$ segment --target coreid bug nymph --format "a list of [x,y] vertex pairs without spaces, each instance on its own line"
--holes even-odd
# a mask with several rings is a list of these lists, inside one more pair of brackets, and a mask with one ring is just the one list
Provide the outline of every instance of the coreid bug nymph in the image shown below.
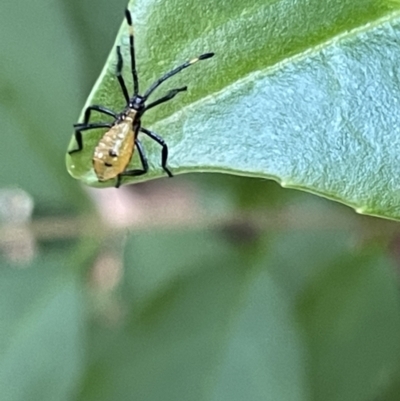
[[[122,112],[118,113],[99,105],[92,105],[86,108],[84,115],[84,123],[74,124],[75,136],[78,148],[68,151],[70,155],[83,149],[82,136],[83,131],[100,128],[108,128],[96,146],[92,159],[94,171],[99,181],[104,181],[116,178],[116,183],[115,187],[119,187],[123,176],[138,176],[148,173],[148,162],[142,145],[138,137],[139,132],[143,133],[162,146],[161,159],[161,166],[168,176],[173,177],[167,166],[168,154],[168,147],[164,140],[155,133],[141,127],[141,118],[146,111],[173,98],[179,93],[187,90],[186,86],[171,90],[164,96],[147,105],[145,103],[148,98],[162,83],[182,70],[192,65],[198,61],[212,57],[215,53],[206,53],[186,62],[167,73],[153,83],[143,95],[139,95],[139,84],[135,60],[134,37],[131,14],[127,9],[125,14],[129,29],[129,40],[130,46],[131,68],[133,79],[133,94],[130,98],[122,75],[123,61],[119,45],[116,49],[117,57],[116,75],[126,102],[126,107]],[[92,110],[114,117],[114,121],[109,123],[89,123]],[[136,148],[139,154],[142,169],[126,169]]]

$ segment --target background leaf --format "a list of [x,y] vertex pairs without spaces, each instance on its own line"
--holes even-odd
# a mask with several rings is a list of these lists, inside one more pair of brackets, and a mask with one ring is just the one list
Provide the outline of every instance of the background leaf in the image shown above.
[[[327,247],[336,242],[331,252],[316,258],[313,253],[299,255],[299,249],[311,249],[316,246],[317,232],[310,230],[301,233],[286,233],[279,236],[264,236],[240,248],[223,233],[205,235],[204,231],[133,236],[128,240],[125,256],[126,278],[119,307],[130,304],[124,326],[114,330],[99,321],[93,328],[92,360],[80,400],[127,399],[149,400],[181,398],[184,393],[189,400],[264,400],[372,400],[390,375],[395,372],[400,354],[397,343],[400,324],[398,312],[398,295],[392,279],[389,261],[382,257],[381,251],[356,253],[350,249],[350,237],[337,230],[326,234],[318,232],[319,245]],[[294,274],[292,269],[302,270],[305,278],[297,283],[297,292],[287,282],[286,277]]]
[[62,263],[62,253],[44,258],[39,258],[26,270],[22,272],[3,262],[0,271],[0,391],[4,400],[13,401],[26,399],[35,400],[69,400],[77,390],[79,378],[83,371],[85,355],[84,350],[84,310],[81,305],[84,300],[80,283],[68,270],[68,263]]

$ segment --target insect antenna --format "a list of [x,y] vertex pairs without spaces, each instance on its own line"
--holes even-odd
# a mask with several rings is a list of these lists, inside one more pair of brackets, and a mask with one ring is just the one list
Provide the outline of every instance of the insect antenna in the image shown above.
[[139,91],[139,85],[137,72],[136,67],[135,55],[134,42],[134,33],[131,14],[129,10],[127,9],[126,8],[125,13],[126,19],[129,26],[129,36],[130,46],[131,66],[131,70],[133,78],[134,91],[133,95],[135,96],[138,95]]
[[207,53],[200,55],[200,56],[186,62],[167,73],[152,84],[142,97],[146,100],[155,89],[165,81],[171,77],[175,75],[184,69],[192,65],[201,60],[207,59],[213,57],[215,53]]

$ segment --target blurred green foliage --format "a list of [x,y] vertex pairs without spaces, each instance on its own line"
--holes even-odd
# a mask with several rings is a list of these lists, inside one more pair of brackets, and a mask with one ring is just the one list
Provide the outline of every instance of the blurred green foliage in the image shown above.
[[[163,224],[163,211],[148,208],[145,213],[156,216],[149,227],[136,226],[120,231],[103,222],[86,192],[65,172],[65,154],[72,127],[113,45],[126,5],[123,1],[58,1],[50,3],[40,0],[26,3],[4,2],[0,5],[0,119],[3,125],[2,162],[0,191],[19,187],[32,197],[35,206],[32,223],[25,226],[2,222],[0,268],[0,400],[5,401],[199,400],[348,401],[398,401],[400,392],[400,311],[398,277],[400,236],[396,223],[358,215],[342,205],[281,187],[266,180],[207,174],[188,175],[131,187],[134,194],[159,191],[166,211],[174,209],[172,190],[177,187],[194,197],[203,214],[188,216],[183,225]],[[314,44],[365,23],[371,14],[382,17],[391,7],[372,1],[343,1],[335,27],[320,22],[310,43]],[[187,19],[199,31],[213,19],[220,23],[226,15],[239,12],[234,3],[209,1],[197,4]],[[142,59],[164,59],[172,37],[179,46],[186,40],[183,31],[173,30],[165,37],[156,24],[150,25],[147,36],[161,35],[162,48],[140,48]],[[17,254],[23,255],[26,240],[23,228],[34,236],[35,252],[23,262],[11,259],[9,238],[14,239]],[[241,75],[259,69],[256,56],[251,65],[242,60],[236,66]],[[96,270],[100,264],[114,266],[117,275],[98,278]],[[165,0],[167,14],[179,21],[184,18],[174,4]],[[145,0],[135,2],[139,15],[155,12]],[[286,43],[293,53],[299,52],[301,38],[294,36]],[[294,1],[265,2],[266,6],[289,8]],[[229,79],[229,73],[211,83],[214,88]],[[281,60],[277,46],[271,56],[271,64]],[[145,82],[151,81],[152,71],[142,71]],[[54,222],[49,233],[40,224]],[[157,74],[165,67],[155,64]],[[133,197],[130,208],[138,206]],[[209,92],[205,85],[201,96]],[[315,1],[303,2],[312,7]],[[142,34],[146,26],[137,27]]]

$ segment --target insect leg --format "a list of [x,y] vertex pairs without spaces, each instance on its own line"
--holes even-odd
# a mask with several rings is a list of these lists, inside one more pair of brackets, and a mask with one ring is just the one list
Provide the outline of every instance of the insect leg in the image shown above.
[[143,168],[141,169],[126,170],[118,175],[117,180],[115,187],[117,188],[121,185],[121,181],[123,176],[138,176],[146,174],[148,171],[148,164],[147,157],[146,157],[142,143],[137,139],[135,139],[135,143],[141,162]]
[[90,119],[91,113],[91,111],[97,111],[104,114],[109,115],[117,119],[118,117],[117,113],[116,113],[109,109],[105,107],[97,105],[93,105],[86,108],[84,116],[84,120],[83,124],[88,124]]
[[179,92],[182,92],[187,90],[187,89],[186,85],[185,87],[174,89],[169,92],[163,97],[156,100],[145,107],[145,110],[147,110],[160,104],[170,100],[176,96]]
[[145,100],[146,99],[147,99],[150,94],[162,83],[168,79],[181,71],[186,68],[192,65],[201,60],[207,59],[213,57],[215,53],[206,53],[186,62],[167,73],[152,84],[143,96]]
[[137,75],[135,58],[134,39],[134,33],[131,14],[128,9],[126,9],[125,14],[129,28],[130,53],[131,59],[131,70],[133,78],[134,92],[134,96],[138,95],[139,91],[138,75]]
[[75,133],[75,138],[79,148],[68,151],[68,154],[73,154],[73,153],[81,151],[83,148],[82,135],[82,131],[84,131],[99,128],[111,128],[113,124],[107,123],[95,123],[91,124],[76,124],[74,125]]
[[148,136],[162,146],[161,165],[164,171],[166,172],[169,177],[173,177],[173,175],[171,172],[167,167],[168,151],[168,147],[164,140],[159,136],[155,133],[148,130],[142,127],[139,130]]
[[129,96],[124,80],[122,75],[123,61],[120,49],[120,45],[116,47],[117,55],[117,65],[116,72],[117,78],[124,96],[127,104],[129,103]]

